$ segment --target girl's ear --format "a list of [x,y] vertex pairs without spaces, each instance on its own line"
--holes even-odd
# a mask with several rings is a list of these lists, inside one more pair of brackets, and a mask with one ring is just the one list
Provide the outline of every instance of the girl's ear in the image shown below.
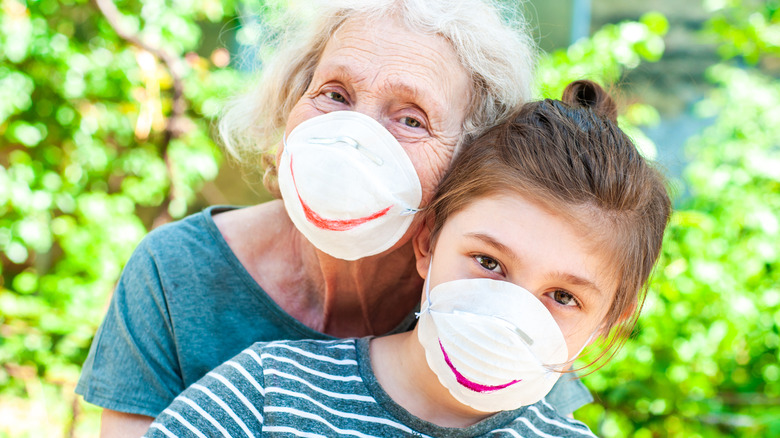
[[638,303],[634,302],[626,308],[622,313],[619,318],[618,323],[625,323],[631,320],[635,315],[635,313],[637,309],[637,304]]
[[[613,327],[613,328],[618,325],[627,323],[631,321],[635,317],[635,313],[637,304],[635,303],[623,311]],[[599,337],[607,338],[610,332],[606,330],[606,322],[603,322],[601,327],[597,331]],[[591,343],[595,341],[594,339]]]
[[431,245],[430,238],[431,236],[430,221],[426,219],[420,226],[417,231],[412,240],[416,262],[416,267],[419,275],[424,279],[426,278],[428,271],[431,258]]

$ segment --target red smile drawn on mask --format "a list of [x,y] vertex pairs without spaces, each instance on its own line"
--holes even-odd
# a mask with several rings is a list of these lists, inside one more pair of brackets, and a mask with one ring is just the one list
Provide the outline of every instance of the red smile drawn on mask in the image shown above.
[[326,219],[319,215],[306,204],[301,197],[296,185],[293,167],[293,159],[291,155],[290,160],[290,171],[294,188],[301,204],[306,218],[309,222],[321,229],[336,231],[344,231],[352,229],[360,225],[383,216],[393,207],[389,206],[373,214],[358,218],[342,220],[338,219]]
[[440,340],[438,341],[446,363],[454,374],[458,383],[473,391],[482,393],[496,391],[508,387],[521,381],[522,380],[514,380],[504,384],[492,386],[490,385],[485,385],[474,382],[462,375],[454,366],[450,360]]

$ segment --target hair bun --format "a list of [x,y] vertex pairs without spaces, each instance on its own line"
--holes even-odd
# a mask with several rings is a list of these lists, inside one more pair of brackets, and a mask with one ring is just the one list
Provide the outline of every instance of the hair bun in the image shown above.
[[589,80],[579,80],[570,83],[563,92],[562,101],[571,106],[576,107],[589,108],[597,114],[601,116],[609,118],[612,122],[617,122],[617,106],[615,102],[605,90],[598,84]]

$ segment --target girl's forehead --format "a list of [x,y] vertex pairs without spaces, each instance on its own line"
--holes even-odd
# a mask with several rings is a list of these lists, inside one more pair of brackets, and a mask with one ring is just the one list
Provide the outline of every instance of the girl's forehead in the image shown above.
[[529,264],[535,264],[549,272],[571,274],[595,285],[609,296],[613,296],[618,284],[617,271],[614,267],[614,243],[610,241],[608,230],[602,229],[604,222],[590,219],[599,217],[590,207],[555,208],[551,203],[540,202],[535,198],[512,191],[503,191],[473,200],[446,220],[444,228],[450,223],[455,228],[450,238],[472,238],[476,236],[496,242],[510,255]]
[[[460,279],[470,275],[483,276],[513,283],[532,293],[546,305],[566,334],[585,332],[582,339],[575,336],[578,349],[590,334],[602,326],[615,302],[617,287],[617,278],[610,264],[611,255],[600,250],[581,229],[568,220],[568,216],[557,214],[515,193],[509,192],[475,199],[445,221],[434,247],[433,258],[435,264],[438,257],[449,262],[439,266],[438,274],[448,270]],[[551,295],[557,291],[562,291],[575,297],[578,304],[576,310],[570,307],[564,310],[552,302]],[[495,262],[498,269],[487,274],[477,257],[486,257]],[[460,264],[458,260],[477,260]]]

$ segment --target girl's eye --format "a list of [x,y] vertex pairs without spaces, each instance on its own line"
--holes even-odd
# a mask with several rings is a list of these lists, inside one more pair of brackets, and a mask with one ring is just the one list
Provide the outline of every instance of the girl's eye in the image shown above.
[[502,271],[499,263],[494,259],[490,257],[482,255],[477,255],[473,258],[485,269],[494,272],[501,273]]
[[410,117],[401,117],[401,122],[408,127],[417,128],[421,127],[422,123],[418,120]]
[[563,290],[555,290],[552,294],[553,299],[558,303],[565,306],[580,307],[579,303],[575,297],[571,294]]
[[337,102],[342,103],[346,103],[346,101],[345,97],[341,94],[337,92],[333,91],[329,91],[329,92],[324,93],[327,97]]

